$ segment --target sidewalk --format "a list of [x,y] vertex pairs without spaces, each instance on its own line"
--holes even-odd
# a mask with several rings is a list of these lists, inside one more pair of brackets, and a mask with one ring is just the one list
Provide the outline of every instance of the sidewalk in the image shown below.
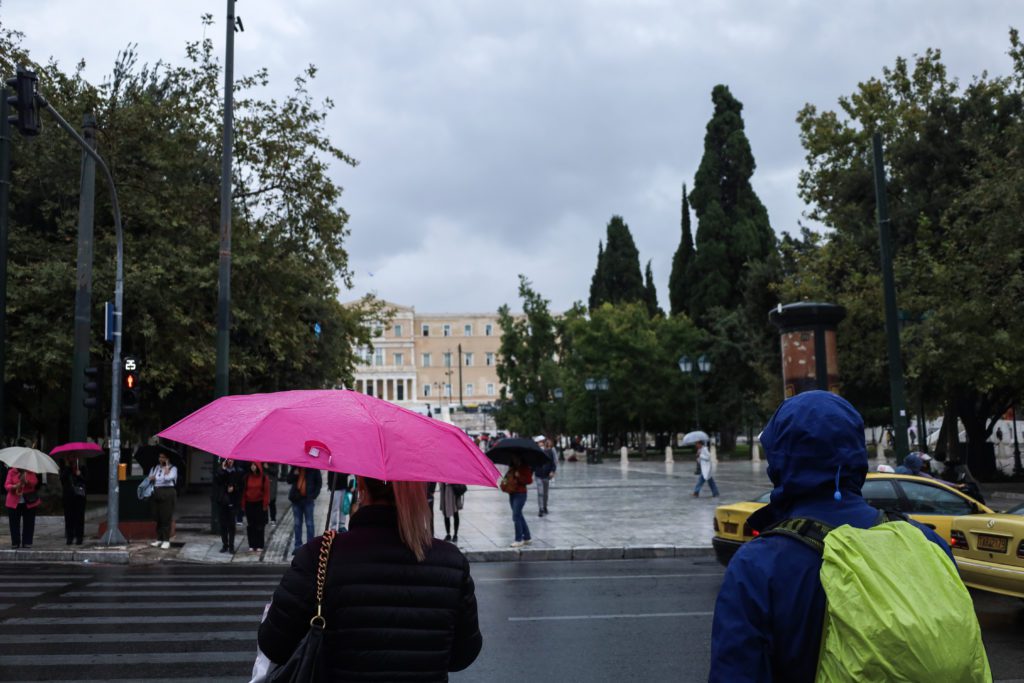
[[[722,461],[716,477],[722,497],[712,500],[707,486],[698,499],[691,495],[695,480],[692,461],[679,459],[675,464],[633,460],[623,467],[617,459],[598,464],[561,462],[549,493],[549,516],[538,517],[536,487],[531,485],[524,513],[534,542],[521,550],[508,547],[514,537],[507,495],[495,489],[470,486],[461,513],[458,545],[471,561],[608,559],[711,555],[713,513],[716,505],[752,499],[771,488],[763,462]],[[248,552],[244,525],[236,529],[236,554],[220,553],[220,536],[209,533],[210,504],[208,491],[201,489],[180,497],[176,513],[176,533],[169,551],[151,547],[144,541],[117,548],[99,547],[97,536],[87,538],[84,546],[68,546],[64,544],[63,517],[38,517],[33,550],[0,550],[0,561],[128,563],[139,564],[173,561],[216,564],[237,563],[289,564],[293,545],[293,518],[287,497],[288,485],[281,484],[277,504],[277,526],[267,526],[265,552],[258,554]],[[1024,485],[992,484],[983,487],[991,508],[1005,509],[1024,500]],[[315,507],[315,532],[325,529],[329,492],[325,485]],[[94,534],[107,509],[100,506],[87,514],[86,532]],[[444,519],[435,503],[435,536],[444,538]],[[8,542],[6,521],[0,530],[0,549]]]

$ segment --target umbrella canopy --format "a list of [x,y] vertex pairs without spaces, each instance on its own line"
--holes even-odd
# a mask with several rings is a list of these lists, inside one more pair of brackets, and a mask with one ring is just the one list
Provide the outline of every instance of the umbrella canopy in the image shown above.
[[12,468],[33,472],[38,474],[45,473],[58,474],[60,470],[56,462],[47,454],[35,449],[24,447],[11,447],[0,450],[0,461]]
[[103,451],[102,447],[98,444],[89,442],[71,442],[56,447],[50,451],[50,456],[81,457],[90,457],[100,455]]
[[548,457],[544,452],[533,440],[525,438],[507,438],[499,441],[486,452],[487,457],[497,464],[510,465],[512,457],[518,457],[521,462],[529,466],[535,466],[544,464]]
[[462,430],[455,426],[351,390],[306,390],[221,397],[161,432],[158,436],[183,443],[222,456],[240,460],[273,462],[366,476],[387,481],[438,481],[496,487],[500,474]]
[[709,441],[709,436],[703,431],[691,431],[683,436],[682,446],[688,446],[693,445],[698,441],[707,444]]
[[165,445],[158,444],[150,445],[148,444],[137,447],[132,457],[138,462],[143,471],[147,473],[158,464],[159,455],[163,453],[167,455],[171,463],[180,470],[184,468],[184,461],[182,455],[172,448]]

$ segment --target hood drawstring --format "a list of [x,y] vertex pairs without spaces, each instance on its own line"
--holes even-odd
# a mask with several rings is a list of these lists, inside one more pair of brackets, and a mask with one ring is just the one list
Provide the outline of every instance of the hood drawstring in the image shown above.
[[835,491],[833,496],[834,500],[838,502],[842,500],[842,495],[839,488],[839,483],[842,470],[842,465],[839,465],[836,472],[835,481]]

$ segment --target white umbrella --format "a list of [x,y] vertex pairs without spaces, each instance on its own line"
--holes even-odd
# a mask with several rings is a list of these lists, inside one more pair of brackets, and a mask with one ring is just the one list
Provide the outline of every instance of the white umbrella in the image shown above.
[[0,450],[0,461],[12,468],[33,472],[38,474],[45,473],[59,474],[59,468],[55,460],[45,453],[35,449],[24,447],[11,447]]
[[710,440],[708,434],[700,430],[687,433],[683,438],[682,443],[683,446],[689,446],[694,444],[699,441],[706,444]]

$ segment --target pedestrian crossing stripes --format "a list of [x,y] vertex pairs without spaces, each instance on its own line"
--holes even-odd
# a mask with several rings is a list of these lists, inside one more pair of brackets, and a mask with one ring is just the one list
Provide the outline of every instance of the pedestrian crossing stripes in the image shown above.
[[32,573],[24,565],[0,569],[0,681],[109,681],[121,683],[142,679],[151,683],[178,681],[247,681],[255,658],[257,631],[264,607],[270,600],[284,568],[268,567],[266,572],[254,572],[251,566],[235,572],[228,565],[212,572],[206,567],[169,566],[139,567],[84,567],[79,571],[67,571],[67,565],[51,575],[44,566]]

